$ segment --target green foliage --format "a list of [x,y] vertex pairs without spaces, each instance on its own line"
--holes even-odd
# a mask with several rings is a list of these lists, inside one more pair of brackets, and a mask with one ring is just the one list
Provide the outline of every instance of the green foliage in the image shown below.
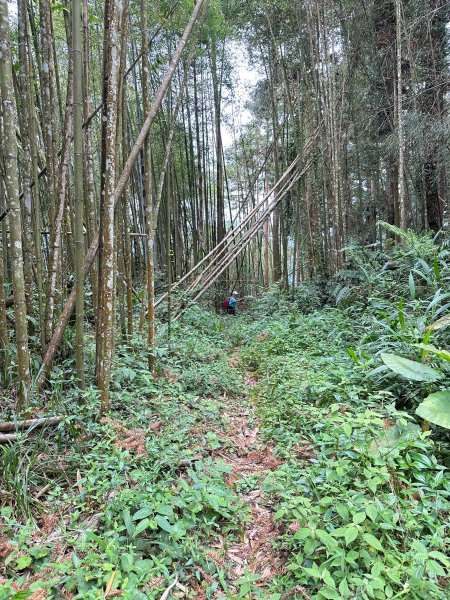
[[441,378],[442,375],[436,370],[428,366],[415,361],[410,360],[394,354],[382,353],[381,357],[384,363],[393,371],[408,380],[431,382],[435,381]]
[[[0,446],[0,475],[2,482],[0,536],[10,538],[10,551],[5,560],[4,576],[20,588],[28,588],[31,577],[35,582],[29,589],[48,588],[50,598],[59,598],[59,587],[79,598],[99,598],[113,577],[113,589],[121,589],[123,599],[148,598],[147,588],[156,597],[160,597],[174,571],[183,579],[200,577],[203,571],[224,590],[226,574],[207,555],[208,546],[217,534],[237,531],[248,514],[237,495],[224,481],[231,469],[214,453],[223,443],[215,432],[225,429],[218,397],[226,388],[228,395],[241,390],[238,373],[227,365],[232,346],[223,336],[221,321],[210,313],[195,308],[188,311],[186,324],[175,323],[169,346],[163,326],[159,328],[158,351],[158,371],[153,377],[147,370],[145,340],[137,337],[124,346],[119,345],[112,380],[112,415],[100,423],[96,420],[99,404],[98,392],[88,387],[81,400],[76,389],[65,388],[63,368],[54,381],[62,381],[58,394],[65,394],[65,409],[71,415],[56,436],[45,436],[37,445],[24,440],[14,445]],[[52,523],[48,545],[37,534],[44,513],[57,515],[57,522]],[[16,598],[9,582],[0,587],[0,598]],[[70,553],[54,557],[61,539],[72,548]],[[212,363],[221,379],[213,384],[209,379],[215,377],[208,369]]]
[[[308,285],[285,294],[275,285],[261,298],[249,318],[227,319],[193,305],[173,324],[169,341],[166,323],[158,326],[156,373],[148,373],[146,340],[137,336],[116,348],[110,417],[98,423],[98,392],[91,386],[80,396],[71,378],[73,360],[70,356],[53,374],[49,407],[64,407],[69,416],[57,430],[30,444],[21,438],[14,446],[1,446],[0,465],[2,482],[0,535],[9,539],[0,599],[21,597],[44,586],[50,599],[58,599],[60,589],[81,599],[100,598],[108,586],[130,600],[161,596],[175,575],[187,585],[196,578],[208,597],[279,599],[302,585],[313,600],[332,598],[448,598],[449,562],[445,552],[449,542],[445,519],[450,497],[450,481],[446,471],[449,400],[448,395],[450,364],[448,319],[450,271],[444,260],[446,249],[405,238],[403,248],[369,256],[356,248],[350,252],[348,268],[328,286]],[[263,501],[274,508],[278,534],[274,542],[286,562],[286,570],[267,582],[262,574],[247,570],[234,582],[226,558],[222,565],[208,557],[211,547],[237,540],[251,515],[241,496],[262,489]],[[220,457],[232,444],[220,434],[225,429],[224,396],[243,404],[246,393],[236,363],[239,358],[245,367],[254,371],[259,381],[250,394],[257,413],[259,433],[278,457],[280,466],[263,474],[251,472],[230,486],[226,482],[231,469]],[[49,538],[38,532],[45,514],[57,515]],[[439,426],[422,432],[417,416]],[[71,550],[56,557],[59,539]],[[18,596],[11,584],[29,590]],[[328,294],[333,306],[320,307]]]
[[420,404],[416,410],[416,414],[417,414],[424,419],[442,427],[450,429],[450,393],[449,389],[444,391],[432,393]]
[[253,310],[258,314],[273,315],[288,314],[295,310],[307,314],[319,308],[322,304],[323,298],[323,294],[318,286],[312,283],[306,284],[290,289],[288,293],[284,292],[279,284],[272,285],[270,289],[261,296],[256,303]]
[[445,555],[446,531],[439,514],[448,503],[450,484],[443,467],[433,455],[428,432],[422,432],[409,415],[399,412],[379,394],[374,394],[363,380],[364,373],[345,351],[348,343],[355,340],[350,325],[339,311],[323,311],[312,316],[266,323],[266,334],[258,337],[243,352],[244,359],[262,375],[256,400],[265,436],[277,442],[276,451],[284,463],[265,478],[263,490],[278,503],[276,516],[286,527],[278,543],[289,555],[288,573],[282,581],[288,590],[299,584],[304,585],[312,598],[393,598],[407,588],[411,598],[422,598],[426,595],[444,599],[446,595],[439,579],[448,576],[449,562]]

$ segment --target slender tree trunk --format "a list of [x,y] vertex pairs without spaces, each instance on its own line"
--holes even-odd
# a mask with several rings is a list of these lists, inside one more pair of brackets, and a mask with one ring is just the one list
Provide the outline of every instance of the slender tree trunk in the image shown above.
[[104,59],[103,74],[104,78],[103,139],[103,150],[102,163],[104,170],[102,174],[103,183],[102,187],[100,243],[101,250],[99,270],[100,315],[98,325],[97,370],[97,384],[101,393],[101,403],[100,414],[104,415],[108,409],[109,403],[110,378],[113,357],[115,321],[114,308],[114,287],[116,250],[115,229],[115,200],[114,193],[116,178],[116,166],[117,118],[121,54],[120,42],[121,38],[120,25],[122,21],[122,5],[114,0],[108,0],[105,8]]
[[[146,280],[148,315],[148,366],[150,371],[153,371],[155,360],[155,321],[154,298],[154,209],[152,183],[151,158],[151,150],[149,137],[147,137],[143,147],[144,163],[145,214],[146,234]],[[148,60],[147,7],[147,0],[141,0],[141,43],[142,65],[142,85],[143,105],[144,115],[148,114],[150,105],[149,98],[148,80],[149,66]]]
[[76,335],[75,339],[76,357],[76,365],[78,384],[80,388],[85,388],[84,363],[84,274],[83,270],[85,249],[83,227],[84,203],[84,192],[83,185],[84,181],[83,164],[83,133],[82,129],[83,115],[83,97],[82,93],[83,67],[81,39],[81,11],[80,0],[72,0],[72,41],[73,85],[73,127],[74,149],[74,197],[75,213],[74,226],[75,262],[76,308]]
[[[5,287],[5,272],[6,260],[7,244],[3,244],[3,238],[0,244],[0,376],[4,378],[6,376],[8,349],[8,332],[6,306]],[[3,178],[0,176],[0,214],[3,214],[6,209],[4,201],[4,191]],[[2,119],[0,119],[0,139],[3,139],[3,134]],[[0,153],[0,164],[3,164],[3,151],[1,148]]]
[[9,216],[10,238],[13,284],[14,306],[19,384],[19,409],[23,409],[30,386],[30,359],[28,345],[27,320],[23,255],[22,238],[22,225],[21,210],[19,198],[19,184],[15,125],[16,121],[11,63],[10,39],[8,9],[8,0],[0,0],[0,78],[3,124],[3,138],[5,175],[4,180]]
[[[21,116],[19,120],[21,133],[25,176],[25,181],[30,181],[32,176],[32,169],[30,135],[30,114],[29,89],[32,79],[28,71],[27,40],[28,35],[27,28],[27,19],[26,8],[24,0],[19,0],[17,5],[18,15],[18,39],[19,69],[18,84],[20,99],[19,103]],[[23,189],[23,244],[25,287],[27,291],[27,312],[29,316],[33,316],[33,273],[32,269],[33,257],[32,207],[32,195],[30,189],[26,184]]]
[[[84,108],[84,150],[83,154],[84,164],[84,211],[86,226],[86,235],[88,244],[90,244],[94,238],[97,227],[97,217],[95,195],[94,163],[91,125],[87,124],[91,114],[90,93],[90,56],[88,0],[82,0],[83,40],[83,86]],[[97,316],[98,286],[98,276],[97,261],[95,261],[90,274],[90,280],[92,291],[92,307],[94,315]]]
[[395,0],[396,14],[396,31],[397,85],[397,104],[396,108],[397,112],[398,144],[398,191],[400,222],[400,228],[404,230],[408,229],[408,219],[406,201],[404,173],[405,173],[404,160],[405,143],[403,127],[404,127],[403,108],[403,94],[402,71],[402,23],[401,0]]

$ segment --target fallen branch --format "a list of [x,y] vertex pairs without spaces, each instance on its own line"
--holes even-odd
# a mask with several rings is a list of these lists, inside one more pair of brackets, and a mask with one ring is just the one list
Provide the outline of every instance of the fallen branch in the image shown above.
[[15,421],[5,422],[0,423],[0,432],[5,432],[21,430],[31,428],[47,426],[53,426],[58,424],[62,421],[63,417],[59,416],[55,416],[53,417],[42,418],[36,419],[31,419],[19,421]]
[[0,437],[0,444],[15,441],[19,438],[18,434],[1,434]]

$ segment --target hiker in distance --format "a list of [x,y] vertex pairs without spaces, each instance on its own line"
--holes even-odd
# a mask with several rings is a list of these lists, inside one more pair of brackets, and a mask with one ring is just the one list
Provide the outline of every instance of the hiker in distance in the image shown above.
[[236,315],[236,309],[237,303],[239,300],[237,296],[238,296],[238,292],[237,291],[233,291],[231,296],[226,298],[224,302],[224,308],[226,308],[228,314]]

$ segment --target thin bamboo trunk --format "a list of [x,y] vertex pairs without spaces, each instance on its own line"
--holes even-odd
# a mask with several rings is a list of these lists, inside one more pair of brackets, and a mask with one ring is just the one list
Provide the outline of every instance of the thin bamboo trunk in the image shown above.
[[114,347],[115,318],[114,311],[115,290],[114,286],[115,276],[116,243],[115,234],[115,200],[114,193],[116,178],[116,152],[118,113],[119,83],[121,60],[121,29],[123,5],[115,0],[109,0],[105,6],[104,59],[103,72],[104,82],[102,148],[102,182],[101,217],[100,240],[101,249],[99,269],[99,304],[100,312],[97,330],[97,384],[100,391],[100,415],[102,416],[108,411],[111,372]]
[[19,389],[18,400],[20,410],[24,407],[30,387],[30,358],[28,344],[26,303],[22,239],[22,221],[19,197],[19,178],[17,156],[17,148],[15,126],[16,120],[11,63],[10,36],[8,10],[8,0],[0,0],[0,83],[3,121],[4,183],[9,213],[10,240],[13,286],[16,339],[18,366]]
[[80,0],[72,0],[72,52],[73,74],[73,128],[74,150],[74,203],[75,207],[74,228],[75,262],[76,310],[76,326],[75,345],[77,380],[78,386],[83,389],[85,385],[84,362],[84,277],[83,270],[85,247],[83,228],[84,204],[83,133],[82,127],[83,117],[83,96],[82,92],[83,68],[81,37],[81,11]]
[[396,106],[398,137],[398,198],[400,218],[400,228],[404,230],[408,229],[408,219],[406,201],[404,171],[404,164],[405,142],[404,136],[403,97],[402,70],[402,23],[401,0],[395,0],[396,16],[396,44],[397,88],[397,102]]
[[[121,175],[114,190],[114,203],[117,207],[143,144],[153,122],[177,67],[184,49],[200,14],[203,8],[206,10],[209,4],[209,0],[197,0],[196,6],[175,52],[166,74],[156,94],[148,115],[131,151],[126,162]],[[62,339],[65,330],[75,305],[76,286],[74,286],[63,310],[51,341],[48,346],[38,377],[39,386],[43,385]],[[99,244],[99,233],[96,234],[85,256],[84,273],[86,277],[91,267],[97,252]]]

